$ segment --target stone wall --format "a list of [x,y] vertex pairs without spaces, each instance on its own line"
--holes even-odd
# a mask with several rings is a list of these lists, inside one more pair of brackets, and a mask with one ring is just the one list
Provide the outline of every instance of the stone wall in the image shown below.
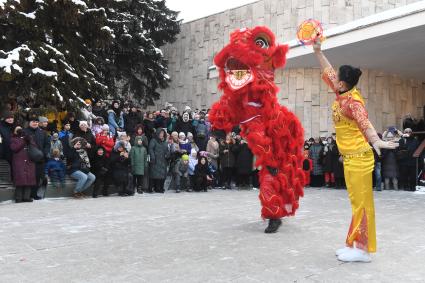
[[[180,33],[176,42],[164,47],[164,53],[169,62],[169,73],[172,81],[167,89],[161,91],[161,98],[154,108],[162,107],[168,101],[181,110],[186,105],[196,108],[209,108],[212,103],[220,98],[220,94],[217,90],[217,79],[208,79],[208,68],[213,65],[214,56],[228,41],[230,32],[238,28],[265,25],[275,32],[278,42],[284,42],[295,38],[295,31],[299,23],[308,18],[314,18],[320,20],[326,29],[357,19],[390,9],[409,4],[419,0],[379,0],[375,1],[365,0],[263,0],[183,24]],[[331,131],[329,120],[319,118],[324,117],[328,110],[330,96],[319,96],[317,92],[327,92],[319,81],[319,71],[314,69],[306,70],[298,69],[281,71],[276,76],[277,83],[282,89],[283,97],[288,97],[283,102],[294,109],[298,116],[306,123],[306,127],[317,131],[317,127],[312,123],[321,123],[320,132]],[[401,104],[395,102],[402,101],[408,104],[413,96],[413,89],[419,89],[399,86],[397,95],[392,92],[392,99],[388,101],[385,111]],[[375,105],[375,100],[370,100],[368,108],[383,112],[376,115],[378,121],[382,117],[390,121],[397,120],[399,113],[384,112],[383,105]],[[370,86],[374,89],[393,79],[376,75],[376,79],[370,79]],[[288,77],[297,77],[296,81],[292,82]],[[390,95],[389,90],[385,90],[385,97]]]
[[[370,119],[379,133],[389,126],[394,125],[401,128],[403,116],[409,113],[417,117],[422,116],[422,106],[425,105],[425,85],[416,80],[405,79],[395,76],[372,70],[362,70],[363,73],[359,82],[358,86],[365,99]],[[302,122],[305,132],[305,137],[328,135],[334,131],[333,124],[331,118],[331,106],[334,100],[335,96],[321,79],[321,74],[320,69],[306,68],[308,69],[291,69],[277,72],[276,81],[280,88],[279,99],[280,103],[286,106],[294,112]]]

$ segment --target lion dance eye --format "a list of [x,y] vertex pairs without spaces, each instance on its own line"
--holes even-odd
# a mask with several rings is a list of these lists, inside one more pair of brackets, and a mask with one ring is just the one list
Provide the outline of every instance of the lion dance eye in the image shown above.
[[255,41],[256,46],[261,47],[259,48],[267,49],[269,46],[269,44],[267,40],[263,38],[257,38]]

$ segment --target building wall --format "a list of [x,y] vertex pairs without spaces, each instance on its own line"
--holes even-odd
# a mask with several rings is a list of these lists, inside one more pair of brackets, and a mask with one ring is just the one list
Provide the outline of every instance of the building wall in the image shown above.
[[[375,1],[367,0],[263,0],[183,24],[180,33],[176,42],[164,47],[164,53],[169,62],[169,73],[172,81],[167,89],[161,91],[161,98],[157,103],[156,108],[163,106],[167,101],[181,110],[186,105],[196,108],[209,108],[213,102],[219,99],[220,95],[217,90],[217,79],[208,79],[208,68],[213,65],[213,59],[216,53],[228,42],[230,32],[241,27],[252,27],[258,25],[266,25],[275,33],[278,42],[284,42],[295,38],[296,27],[304,20],[308,18],[314,18],[320,20],[326,29],[386,10],[409,4],[419,0],[379,0]],[[282,90],[280,96],[285,97],[282,101],[295,111],[306,127],[318,131],[314,123],[319,123],[317,118],[323,117],[328,110],[330,96],[319,96],[316,91],[319,84],[319,93],[327,92],[319,81],[319,71],[315,69],[306,70],[297,69],[291,70],[279,71],[276,76],[276,81]],[[409,102],[408,97],[414,96],[410,92],[413,88],[398,86],[400,96],[396,96],[387,103],[385,110],[395,108],[397,100]],[[369,84],[372,88],[380,87],[385,82],[391,81],[388,76],[377,76],[374,80],[368,76]],[[386,118],[390,122],[399,117],[394,113],[382,112],[374,116]],[[320,132],[331,131],[329,120],[321,121]],[[370,99],[369,109],[383,109],[383,105],[376,105],[375,100]],[[296,76],[296,81],[288,80]],[[385,96],[391,95],[387,89]],[[371,77],[376,75],[373,71]],[[308,97],[315,97],[314,100]]]

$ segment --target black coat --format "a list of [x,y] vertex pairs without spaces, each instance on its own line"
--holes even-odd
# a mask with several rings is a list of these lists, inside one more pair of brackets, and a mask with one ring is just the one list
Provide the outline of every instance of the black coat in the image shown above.
[[[219,153],[220,162],[221,168],[231,168],[235,166],[235,152],[237,148],[236,148],[234,144],[230,144],[224,143],[225,144],[220,144]],[[228,150],[226,153],[223,151]]]
[[126,131],[128,135],[130,135],[134,132],[137,125],[142,123],[143,120],[140,112],[130,112],[124,116],[124,120],[125,130]]
[[96,154],[95,154],[91,161],[91,171],[97,178],[100,177],[104,177],[107,175],[110,168],[110,165],[109,160],[105,155],[100,156]]
[[144,119],[143,121],[144,131],[149,141],[154,137],[155,131],[155,125],[154,121],[148,120],[149,119]]
[[4,158],[6,160],[11,164],[12,158],[12,152],[10,148],[11,139],[15,125],[13,124],[9,124],[5,121],[1,121],[0,124],[0,134],[2,139],[2,143],[0,145],[0,154],[1,152],[0,158]]
[[243,174],[248,175],[246,174],[251,174],[253,169],[253,155],[251,151],[246,143],[243,143],[236,146],[237,155],[236,160],[236,165],[237,173],[239,174]]
[[75,148],[71,148],[67,156],[66,155],[67,161],[67,165],[68,173],[71,174],[75,172],[76,171],[81,170],[81,166],[82,162],[84,162],[80,155],[76,150]]
[[416,163],[415,159],[413,155],[415,151],[418,147],[419,143],[417,139],[413,137],[405,138],[404,137],[399,140],[399,145],[398,150],[407,150],[407,154],[406,155],[403,159],[399,160],[399,165],[402,166],[407,166],[412,167],[416,165]]
[[398,168],[396,156],[396,149],[382,149],[382,155],[381,160],[382,166],[381,164],[382,174],[383,178],[397,178],[398,176]]
[[25,134],[31,136],[37,146],[43,153],[46,159],[50,151],[50,140],[46,132],[43,130],[39,128],[34,129],[30,127],[24,129]]
[[192,124],[192,121],[184,122],[183,120],[179,119],[176,124],[176,130],[178,133],[183,132],[187,137],[187,133],[190,132],[193,134],[195,134],[195,130]]
[[120,153],[116,151],[112,151],[110,158],[110,161],[114,183],[118,186],[126,185],[128,182],[129,172],[130,162],[130,158],[126,158],[120,155]]
[[98,117],[102,117],[104,120],[105,121],[109,120],[108,119],[108,115],[106,109],[105,109],[102,107],[93,106],[92,111],[93,114]]

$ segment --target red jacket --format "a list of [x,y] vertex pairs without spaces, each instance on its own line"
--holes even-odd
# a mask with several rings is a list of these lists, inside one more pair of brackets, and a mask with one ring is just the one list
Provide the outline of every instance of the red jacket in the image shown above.
[[99,146],[103,146],[101,147],[105,148],[105,156],[109,158],[110,154],[112,151],[115,144],[114,138],[108,135],[106,135],[106,136],[101,133],[100,132],[97,136],[96,134],[96,145]]

